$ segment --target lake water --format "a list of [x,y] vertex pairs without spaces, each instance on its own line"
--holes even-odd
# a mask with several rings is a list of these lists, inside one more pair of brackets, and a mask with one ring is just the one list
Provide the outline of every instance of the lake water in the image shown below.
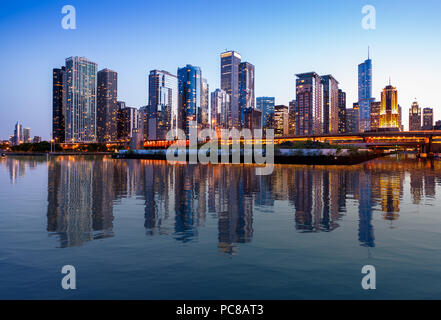
[[[106,157],[65,156],[48,159],[44,157],[9,157],[0,159],[0,299],[7,299],[332,299],[441,299],[441,161],[427,161],[414,159],[409,156],[391,156],[352,166],[317,166],[277,165],[271,176],[257,176],[253,165],[188,165],[146,160],[116,160]],[[61,269],[66,264],[76,268],[76,290],[63,290],[61,286]],[[376,269],[377,289],[366,291],[361,286],[363,265],[373,265]]]

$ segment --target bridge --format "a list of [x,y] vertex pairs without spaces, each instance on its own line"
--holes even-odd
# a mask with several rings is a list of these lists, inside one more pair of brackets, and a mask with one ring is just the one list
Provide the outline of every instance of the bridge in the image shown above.
[[318,141],[324,143],[347,145],[351,145],[371,149],[413,149],[420,153],[428,153],[432,152],[436,153],[441,152],[441,130],[432,130],[428,131],[395,131],[371,132],[331,135],[297,136],[291,136],[275,137],[275,143],[292,142]]
[[[286,142],[297,142],[316,141],[326,143],[344,145],[350,145],[370,149],[411,149],[421,153],[437,153],[441,152],[441,130],[431,130],[427,131],[395,131],[373,132],[356,133],[316,135],[306,136],[276,136],[274,140],[275,144],[280,144]],[[162,148],[170,146],[175,141],[146,141],[144,147],[157,147]],[[250,143],[255,142],[252,139]],[[188,145],[188,140],[186,144]]]

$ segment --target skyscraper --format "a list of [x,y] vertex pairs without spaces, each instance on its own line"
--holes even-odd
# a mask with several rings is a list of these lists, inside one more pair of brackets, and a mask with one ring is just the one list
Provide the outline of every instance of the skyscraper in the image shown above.
[[296,87],[296,98],[297,104],[296,135],[303,136],[323,133],[323,116],[322,112],[323,106],[321,78],[318,74],[314,72],[297,74]]
[[241,62],[239,65],[239,101],[240,123],[241,127],[245,127],[245,112],[249,109],[254,109],[255,107],[254,79],[254,73],[255,67],[251,63],[245,62]]
[[23,127],[18,121],[15,126],[14,135],[14,139],[13,137],[14,143],[14,145],[21,145],[19,144],[23,143]]
[[360,112],[360,132],[369,131],[370,127],[370,105],[375,99],[372,98],[372,62],[368,54],[368,59],[364,61],[364,63],[359,64],[358,69],[358,101]]
[[339,89],[338,92],[338,132],[341,133],[345,133],[346,131],[346,93]]
[[296,100],[293,100],[289,102],[289,112],[288,127],[289,125],[288,134],[291,135],[295,135],[296,133]]
[[423,111],[423,124],[422,129],[425,130],[433,130],[433,109],[431,108],[424,108]]
[[288,106],[282,105],[278,105],[273,109],[275,109],[274,114],[274,132],[275,136],[284,136],[288,135],[289,130],[288,121],[289,119]]
[[23,131],[23,143],[31,143],[31,141],[30,128],[24,128]]
[[103,143],[117,140],[117,116],[118,112],[117,101],[117,74],[116,72],[106,68],[97,73],[97,114],[96,112],[97,137],[98,141]]
[[378,130],[380,122],[380,116],[381,102],[373,102],[371,103],[370,114],[370,131],[374,131]]
[[354,104],[353,108],[347,109],[346,110],[346,129],[345,129],[347,133],[358,133],[359,131],[359,127],[360,113],[359,108],[357,103],[355,104]]
[[209,126],[210,115],[209,110],[209,87],[208,83],[206,79],[202,78],[201,81],[201,102],[200,119],[199,121],[201,125],[201,128],[208,128]]
[[[131,107],[126,106],[125,102],[118,101],[118,113],[117,117],[118,121],[117,127],[118,131],[118,140],[127,142],[130,141],[133,136],[134,130],[139,128],[139,113],[137,108]],[[136,132],[140,133],[138,130]]]
[[274,122],[274,116],[275,98],[273,97],[257,97],[256,102],[257,109],[261,111],[262,113],[262,129],[273,129],[274,127],[273,120]]
[[67,98],[65,120],[65,142],[73,143],[80,142],[96,142],[96,107],[97,77],[97,64],[83,57],[71,57],[66,59],[67,85]]
[[[190,131],[190,122],[192,121],[197,122],[200,117],[198,113],[201,109],[201,71],[199,67],[189,65],[178,69],[178,128],[183,129],[188,138]],[[196,127],[199,127],[200,123],[197,123]]]
[[389,85],[384,88],[381,95],[380,118],[379,122],[379,126],[381,129],[394,130],[399,130],[399,119],[398,100],[398,96],[396,88],[389,84]]
[[241,56],[238,52],[232,51],[228,51],[221,54],[221,89],[231,96],[231,127],[235,128],[240,129],[240,123],[239,100],[239,65],[241,62]]
[[52,137],[56,143],[63,143],[65,140],[65,122],[66,102],[67,104],[66,96],[66,92],[67,76],[66,69],[63,65],[63,67],[53,69],[53,96],[52,103],[53,101],[52,120]]
[[148,125],[148,140],[165,140],[169,130],[176,130],[178,119],[178,77],[164,70],[151,70],[149,76],[149,100]]
[[339,92],[338,86],[339,82],[331,75],[321,76],[321,81],[323,93],[322,92],[323,102],[323,133],[327,134],[329,133],[334,134],[338,134],[338,114]]
[[409,131],[416,131],[421,130],[421,109],[416,101],[414,101],[409,111]]
[[217,89],[211,93],[211,129],[216,130],[217,133],[220,133],[220,130],[228,128],[232,125],[227,122],[231,120],[230,111],[231,113],[231,106],[230,95],[225,92],[225,91],[221,89]]

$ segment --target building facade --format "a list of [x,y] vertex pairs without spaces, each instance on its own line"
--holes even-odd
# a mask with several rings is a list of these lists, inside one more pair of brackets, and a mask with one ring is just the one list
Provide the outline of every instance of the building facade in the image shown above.
[[296,134],[299,136],[303,136],[319,134],[323,134],[323,116],[322,112],[323,106],[321,77],[316,72],[311,72],[309,73],[297,74],[296,87],[296,94],[297,108],[296,115],[297,113],[296,124]]
[[353,108],[346,109],[346,133],[358,133],[359,131],[360,112],[358,106],[358,104],[354,104]]
[[273,129],[274,127],[274,113],[275,101],[275,97],[257,97],[256,100],[256,108],[262,112],[262,129]]
[[276,107],[275,105],[274,118],[274,133],[276,137],[279,136],[285,136],[289,134],[289,110],[288,106],[282,105],[277,105]]
[[199,123],[201,124],[201,128],[209,128],[210,119],[209,104],[209,95],[210,97],[209,89],[209,85],[206,79],[202,78],[201,81],[201,109],[199,113],[200,115]]
[[380,114],[381,102],[373,102],[371,103],[370,114],[370,131],[376,131],[379,129],[380,125]]
[[374,100],[372,97],[372,60],[368,57],[369,58],[358,66],[358,102],[360,113],[360,126],[359,131],[361,132],[370,131],[370,105]]
[[118,113],[117,98],[117,74],[116,72],[106,68],[97,73],[97,111],[96,115],[97,131],[97,140],[102,143],[114,141],[117,141],[118,136],[117,127],[117,117]]
[[254,65],[248,62],[241,62],[239,65],[239,101],[240,123],[241,127],[246,127],[245,122],[245,114],[248,109],[254,109],[255,107],[254,75],[255,69]]
[[395,130],[399,130],[399,117],[398,100],[398,96],[397,89],[391,85],[387,85],[383,90],[381,95],[380,116],[379,125],[380,129]]
[[424,108],[423,111],[423,124],[422,129],[425,130],[433,130],[433,109],[431,108]]
[[63,67],[53,69],[53,97],[52,102],[53,106],[52,111],[52,137],[56,143],[65,143],[65,118],[66,106],[67,76],[66,69],[63,65]]
[[409,131],[417,131],[421,130],[421,109],[416,101],[414,101],[409,111]]
[[295,135],[296,133],[296,100],[293,100],[289,102],[289,111],[288,126],[289,126],[288,130],[288,134],[291,135]]
[[167,133],[171,130],[176,130],[178,122],[178,77],[164,70],[152,70],[149,74],[149,104],[146,122],[144,125],[144,135],[147,135],[149,140],[165,140]]
[[65,142],[69,143],[86,142],[84,143],[96,142],[96,112],[97,102],[96,98],[97,90],[97,64],[83,57],[71,57],[66,59],[67,85],[67,91],[66,89],[67,98],[65,118]]
[[241,56],[238,52],[232,51],[228,51],[221,54],[221,89],[231,96],[231,122],[230,120],[231,126],[229,129],[233,127],[239,129],[240,129],[240,123],[239,100],[239,66],[241,62]]
[[339,82],[331,75],[321,76],[322,87],[323,93],[322,92],[323,104],[323,133],[326,134],[330,133],[333,134],[338,134],[338,97],[338,86]]
[[201,68],[194,66],[189,65],[178,69],[178,127],[183,130],[188,138],[191,127],[191,122],[196,122],[195,127],[196,129],[200,128],[200,121],[198,124],[198,119],[202,119],[198,113],[201,109]]
[[338,92],[338,132],[341,133],[345,133],[346,131],[346,93],[339,89]]
[[232,120],[230,115],[231,111],[231,106],[230,95],[225,92],[225,91],[221,89],[217,89],[211,93],[211,129],[216,130],[220,137],[220,130],[228,128],[232,125],[228,122]]

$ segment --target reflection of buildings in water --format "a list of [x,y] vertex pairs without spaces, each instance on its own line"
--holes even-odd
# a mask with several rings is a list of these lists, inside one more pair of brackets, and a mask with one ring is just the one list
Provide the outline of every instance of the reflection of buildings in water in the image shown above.
[[373,201],[371,192],[372,190],[372,173],[368,171],[360,171],[359,174],[359,213],[359,220],[358,239],[362,246],[369,247],[375,247],[375,242],[374,229],[372,224]]
[[419,204],[422,198],[423,194],[423,176],[420,172],[416,171],[411,171],[410,176],[410,187],[412,198],[414,204]]
[[0,158],[1,163],[5,166],[9,173],[10,181],[11,184],[15,184],[19,178],[23,178],[26,174],[26,170],[28,167],[31,171],[36,168],[38,164],[42,164],[46,162],[46,158],[40,157],[31,157],[33,156],[26,157],[21,156],[16,158],[14,157]]
[[80,159],[73,157],[58,157],[51,159],[48,165],[48,197],[47,230],[58,235],[62,247],[79,246],[90,240],[113,236],[113,200],[114,196],[112,171],[112,162],[99,159],[95,161]]
[[296,192],[295,197],[295,208],[296,210],[295,215],[296,229],[308,231],[312,230],[312,171],[305,169],[299,169],[301,170],[296,170],[295,177]]

